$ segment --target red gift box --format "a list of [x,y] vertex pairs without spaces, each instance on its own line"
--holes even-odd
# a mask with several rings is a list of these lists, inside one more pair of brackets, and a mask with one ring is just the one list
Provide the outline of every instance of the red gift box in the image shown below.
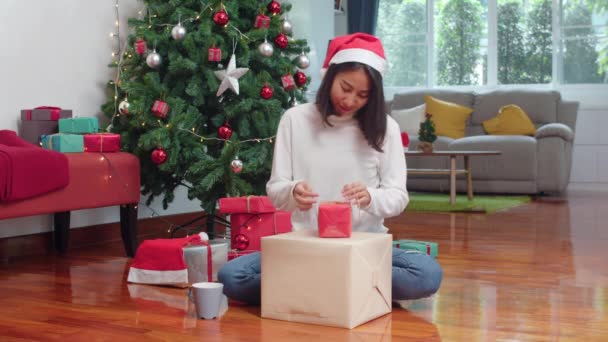
[[59,107],[47,106],[41,106],[33,109],[27,109],[21,110],[21,121],[57,121],[62,118],[72,118],[72,110],[66,110]]
[[269,28],[270,24],[270,19],[269,17],[262,14],[260,14],[256,17],[255,21],[255,25],[254,23],[255,28],[265,28],[265,29]]
[[111,133],[97,133],[93,134],[84,134],[84,152],[120,152],[120,135]]
[[219,48],[215,47],[212,47],[208,49],[208,61],[213,62],[217,62],[221,61],[222,55],[221,51]]
[[326,238],[347,238],[351,236],[352,228],[351,208],[350,204],[343,202],[326,202],[319,205],[318,222],[318,227],[319,237]]
[[156,116],[160,118],[165,118],[169,110],[169,107],[166,102],[159,100],[155,100],[151,110],[155,115]]
[[285,90],[289,91],[295,89],[295,82],[293,76],[290,74],[288,74],[281,77],[282,84]]
[[267,196],[245,196],[241,197],[236,197],[220,198],[219,203],[219,211],[224,214],[241,213],[271,213],[276,211],[276,209],[269,200]]
[[[230,215],[231,227],[231,235],[232,247],[242,251],[245,250],[259,251],[261,248],[261,238],[267,236],[290,232],[292,231],[291,217],[291,213],[286,211],[276,211],[278,212],[266,213],[247,214],[241,213],[234,213]],[[238,241],[237,245],[234,241]]]
[[144,55],[147,50],[147,46],[146,41],[142,39],[138,39],[135,43],[135,50],[138,55]]

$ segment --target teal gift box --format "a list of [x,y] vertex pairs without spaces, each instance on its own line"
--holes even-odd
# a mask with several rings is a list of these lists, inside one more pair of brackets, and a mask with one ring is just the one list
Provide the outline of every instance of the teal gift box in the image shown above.
[[56,151],[63,152],[84,152],[84,137],[81,135],[71,134],[57,133],[59,134],[45,135],[41,137],[41,144],[44,148]]
[[99,125],[97,117],[78,117],[76,118],[70,118],[60,119],[58,124],[60,133],[97,133],[99,130]]
[[436,242],[432,242],[413,240],[394,240],[393,243],[393,247],[408,250],[416,250],[429,255],[436,258],[438,254],[438,245]]

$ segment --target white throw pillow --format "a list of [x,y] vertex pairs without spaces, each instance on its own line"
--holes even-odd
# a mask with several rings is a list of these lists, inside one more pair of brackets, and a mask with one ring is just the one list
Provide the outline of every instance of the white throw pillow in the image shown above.
[[420,123],[424,121],[425,117],[426,106],[427,105],[423,104],[416,107],[405,109],[393,110],[390,115],[396,120],[400,128],[401,132],[406,132],[408,135],[413,136],[411,135],[417,136],[420,127]]

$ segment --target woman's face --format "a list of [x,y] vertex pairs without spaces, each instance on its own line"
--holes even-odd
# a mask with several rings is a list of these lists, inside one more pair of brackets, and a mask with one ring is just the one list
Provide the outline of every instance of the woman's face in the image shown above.
[[350,116],[354,114],[367,104],[370,91],[370,81],[367,75],[363,69],[357,69],[353,70],[339,72],[335,77],[331,89],[331,95],[330,93],[331,102],[338,116]]

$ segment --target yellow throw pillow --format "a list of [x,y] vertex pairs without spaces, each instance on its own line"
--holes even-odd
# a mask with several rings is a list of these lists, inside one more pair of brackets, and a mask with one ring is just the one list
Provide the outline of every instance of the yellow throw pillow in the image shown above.
[[436,134],[438,136],[446,136],[455,139],[461,138],[465,136],[465,128],[467,120],[473,111],[473,109],[464,106],[434,98],[431,96],[425,95],[426,112],[432,115],[432,119],[435,124]]
[[527,135],[534,136],[536,132],[536,128],[526,113],[518,105],[507,105],[500,108],[496,117],[482,122],[483,127],[487,134],[496,135]]

